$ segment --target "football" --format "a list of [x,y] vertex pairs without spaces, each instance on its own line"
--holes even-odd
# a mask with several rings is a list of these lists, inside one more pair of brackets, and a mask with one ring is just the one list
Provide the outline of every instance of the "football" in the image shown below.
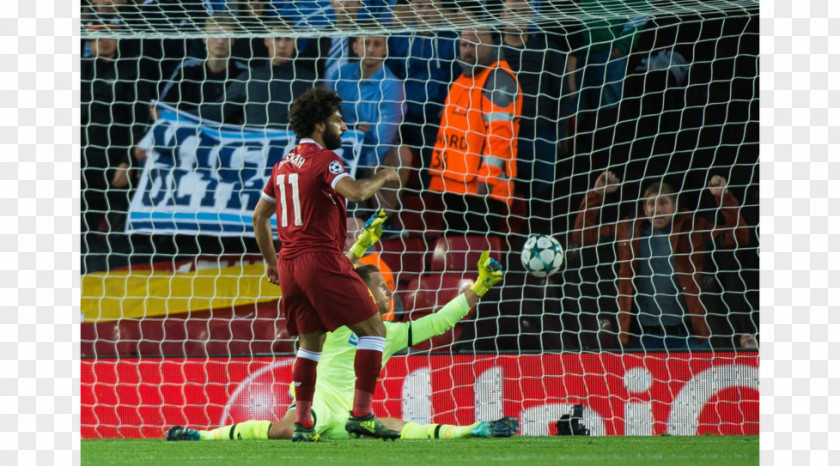
[[537,277],[547,277],[557,272],[562,265],[564,257],[564,251],[560,243],[551,236],[536,234],[531,236],[526,240],[521,253],[521,261],[526,270]]

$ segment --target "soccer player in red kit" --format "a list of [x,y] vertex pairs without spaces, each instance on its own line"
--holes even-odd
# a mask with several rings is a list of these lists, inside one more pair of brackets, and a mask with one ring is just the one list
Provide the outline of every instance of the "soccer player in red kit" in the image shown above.
[[[295,99],[290,112],[290,126],[299,139],[299,144],[275,165],[253,214],[255,235],[264,260],[268,280],[282,289],[282,301],[289,332],[301,338],[293,370],[297,410],[293,441],[318,441],[311,407],[316,381],[316,371],[326,332],[346,325],[359,337],[354,366],[356,377],[353,408],[345,427],[349,433],[382,438],[399,438],[400,433],[387,428],[372,415],[371,403],[380,371],[386,333],[374,298],[343,252],[346,230],[346,200],[359,203],[370,198],[387,182],[400,180],[393,168],[382,169],[369,179],[355,180],[346,172],[342,160],[332,151],[341,147],[341,137],[346,128],[340,110],[341,98],[333,91],[316,86]],[[278,257],[272,239],[270,217],[277,213],[277,233],[281,246]]]

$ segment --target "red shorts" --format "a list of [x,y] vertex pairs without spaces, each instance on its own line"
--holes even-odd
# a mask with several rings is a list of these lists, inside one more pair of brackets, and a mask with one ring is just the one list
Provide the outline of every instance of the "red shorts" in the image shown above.
[[300,254],[292,258],[278,258],[278,269],[279,281],[282,292],[282,304],[287,322],[287,329],[291,335],[306,334],[322,330],[333,331],[342,326],[356,324],[368,319],[378,313],[378,308],[371,293],[362,279],[356,274],[350,261],[343,255],[339,253],[317,251]]

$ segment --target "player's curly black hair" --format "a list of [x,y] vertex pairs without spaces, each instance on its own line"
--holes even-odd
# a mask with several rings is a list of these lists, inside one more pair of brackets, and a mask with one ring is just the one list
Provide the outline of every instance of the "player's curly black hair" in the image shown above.
[[329,90],[325,87],[319,86],[311,88],[296,98],[293,103],[289,113],[290,129],[295,133],[298,138],[310,137],[315,129],[315,125],[319,123],[325,123],[328,119],[336,110],[340,110],[342,100],[335,91]]

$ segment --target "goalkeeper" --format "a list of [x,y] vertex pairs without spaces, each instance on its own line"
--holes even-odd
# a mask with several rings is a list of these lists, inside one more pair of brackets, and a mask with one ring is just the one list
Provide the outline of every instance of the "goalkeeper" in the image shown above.
[[[327,334],[320,363],[312,407],[313,416],[317,418],[315,428],[320,439],[333,439],[348,438],[349,434],[345,429],[354,396],[354,379],[353,362],[358,338],[345,326]],[[497,261],[489,257],[489,251],[484,251],[478,263],[478,279],[472,287],[456,297],[437,312],[414,321],[401,323],[386,322],[386,345],[382,360],[383,366],[390,356],[413,345],[445,332],[455,326],[490,288],[502,279],[502,270]],[[166,440],[290,439],[294,431],[295,409],[293,404],[280,421],[251,420],[206,431],[201,431],[178,426],[170,427]],[[385,418],[380,421],[388,428],[400,432],[400,439],[420,439],[486,437],[506,437],[514,435],[519,428],[517,418],[506,417],[495,421],[479,422],[466,426],[433,424],[421,425],[395,418]],[[355,269],[369,288],[381,315],[388,311],[392,293],[375,266],[367,265]],[[386,216],[382,209],[369,219],[347,257],[354,263],[379,239]]]

